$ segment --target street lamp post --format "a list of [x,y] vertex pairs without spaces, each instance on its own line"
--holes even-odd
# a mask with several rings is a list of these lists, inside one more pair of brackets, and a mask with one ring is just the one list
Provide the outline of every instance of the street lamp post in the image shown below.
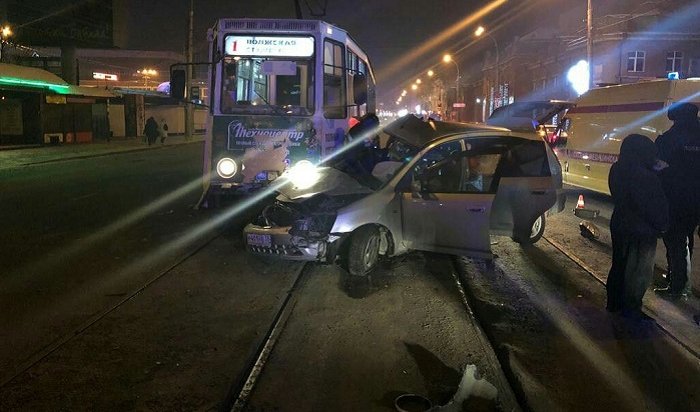
[[[459,66],[455,60],[453,59],[451,55],[447,54],[443,56],[443,61],[448,63],[451,62],[455,64],[456,72],[457,74],[455,82],[456,89],[455,92],[455,103],[459,102],[461,100],[460,97],[460,75]],[[457,111],[458,115],[459,118],[459,111]]]
[[142,76],[143,76],[144,80],[144,85],[145,89],[148,89],[148,81],[151,77],[155,77],[158,73],[155,69],[143,68],[145,69],[139,70],[136,72]]
[[495,91],[500,103],[502,97],[500,94],[500,65],[499,46],[497,40],[487,32],[483,26],[480,26],[476,29],[474,34],[478,37],[480,37],[484,34],[491,39],[494,43],[496,50],[495,79],[496,89]]

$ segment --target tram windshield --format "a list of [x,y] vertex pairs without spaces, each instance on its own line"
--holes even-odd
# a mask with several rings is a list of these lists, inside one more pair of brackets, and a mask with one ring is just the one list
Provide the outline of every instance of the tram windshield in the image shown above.
[[222,66],[222,88],[221,113],[228,114],[261,114],[310,115],[314,113],[313,66],[313,59],[288,59],[282,60],[263,57],[225,57]]

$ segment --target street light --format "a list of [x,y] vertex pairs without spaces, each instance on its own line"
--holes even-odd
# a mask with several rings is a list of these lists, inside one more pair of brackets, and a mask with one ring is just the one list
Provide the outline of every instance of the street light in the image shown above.
[[13,33],[10,27],[6,25],[0,30],[0,61],[5,61],[5,55],[4,51],[5,45],[7,42],[7,40]]
[[451,62],[455,64],[456,71],[457,75],[455,82],[456,89],[455,94],[455,103],[460,101],[460,75],[459,66],[455,60],[454,60],[450,54],[445,54],[443,57],[443,61],[447,63]]
[[498,97],[499,101],[501,100],[502,96],[500,96],[500,87],[499,70],[500,66],[499,49],[498,43],[496,39],[487,32],[483,26],[479,26],[474,32],[475,36],[480,37],[485,34],[487,36],[493,41],[496,48],[496,72],[495,79],[496,89],[495,91]]
[[136,72],[142,76],[143,76],[144,80],[144,84],[147,90],[148,86],[148,82],[149,78],[154,77],[158,75],[158,71],[154,69],[147,68],[143,68],[145,69],[139,70]]
[[434,71],[432,70],[428,70],[427,74],[429,78],[430,77],[433,77],[434,75]]

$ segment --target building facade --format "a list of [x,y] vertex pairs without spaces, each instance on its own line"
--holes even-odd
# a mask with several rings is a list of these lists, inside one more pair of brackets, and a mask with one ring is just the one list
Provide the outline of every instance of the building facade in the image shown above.
[[[591,86],[595,87],[664,78],[670,73],[678,73],[680,78],[700,77],[700,27],[696,24],[700,16],[700,3],[680,0],[675,2],[658,0],[642,2],[622,1],[611,2],[593,1],[593,20],[591,66]],[[495,108],[517,100],[547,100],[552,99],[573,100],[578,96],[567,77],[568,70],[580,61],[587,60],[586,14],[585,1],[583,7],[573,7],[560,15],[558,24],[538,28],[507,43],[499,52],[499,58],[492,52],[486,54],[481,67],[481,81],[466,85],[465,96],[473,97],[466,100],[468,120],[481,121]],[[479,103],[484,110],[479,116]]]

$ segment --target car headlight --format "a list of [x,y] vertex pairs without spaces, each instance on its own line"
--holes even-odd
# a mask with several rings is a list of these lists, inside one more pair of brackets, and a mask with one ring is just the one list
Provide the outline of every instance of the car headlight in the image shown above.
[[238,171],[238,164],[233,159],[229,158],[223,158],[218,161],[216,168],[217,172],[220,177],[228,179],[234,176]]
[[311,162],[307,160],[301,160],[293,166],[286,172],[287,178],[294,186],[297,189],[303,190],[312,186],[321,178],[317,167]]

